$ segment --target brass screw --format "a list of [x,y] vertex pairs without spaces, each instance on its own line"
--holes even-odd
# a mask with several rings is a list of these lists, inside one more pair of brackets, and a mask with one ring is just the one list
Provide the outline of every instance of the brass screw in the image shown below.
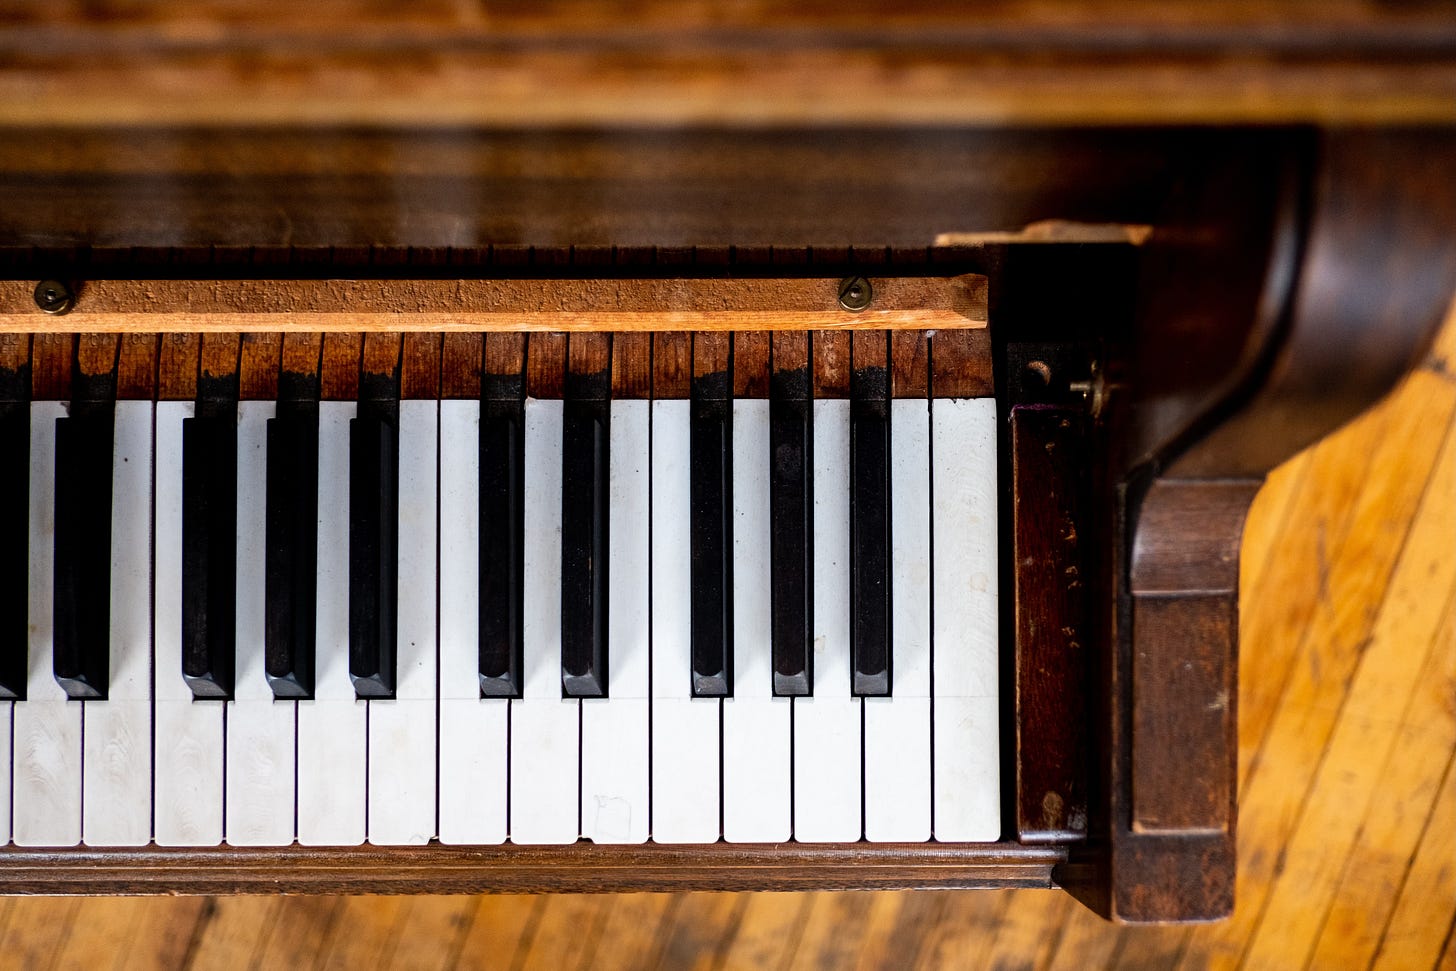
[[858,312],[868,308],[873,296],[873,290],[869,280],[863,277],[853,277],[842,280],[839,286],[838,297],[839,303],[843,309],[852,312]]
[[64,283],[53,280],[47,280],[39,282],[34,291],[34,300],[39,309],[48,314],[61,315],[69,312],[74,307],[74,296],[70,288]]

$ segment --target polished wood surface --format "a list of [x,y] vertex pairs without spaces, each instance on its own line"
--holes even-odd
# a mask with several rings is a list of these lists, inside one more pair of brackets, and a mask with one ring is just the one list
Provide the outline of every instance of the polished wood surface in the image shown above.
[[1309,0],[1160,3],[1149,0],[1014,0],[972,5],[936,0],[777,4],[655,0],[465,3],[437,0],[404,6],[353,0],[130,4],[116,0],[76,5],[17,0],[0,17],[0,124],[472,124],[554,126],[723,124],[946,123],[1428,122],[1456,120],[1456,25],[1442,0]]
[[0,954],[19,968],[119,967],[644,968],[885,967],[1004,968],[1448,968],[1456,964],[1456,774],[1456,562],[1449,554],[1456,521],[1456,325],[1452,318],[1429,359],[1391,397],[1341,432],[1277,468],[1253,505],[1243,545],[1239,728],[1240,823],[1237,904],[1230,922],[1198,927],[1117,927],[1103,922],[1058,891],[669,894],[457,897],[16,899],[0,901]]

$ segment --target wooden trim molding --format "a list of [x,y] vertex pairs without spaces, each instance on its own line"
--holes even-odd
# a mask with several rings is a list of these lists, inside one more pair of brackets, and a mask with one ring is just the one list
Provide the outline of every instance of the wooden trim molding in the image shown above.
[[560,891],[567,892],[938,888],[943,889],[1051,887],[1053,868],[1065,859],[1064,849],[1013,844],[812,844],[670,846],[666,845],[602,846],[584,841],[561,847],[500,846],[467,848],[442,846],[330,848],[305,847],[176,849],[151,846],[129,849],[0,849],[0,891],[7,894],[106,893],[151,894],[406,892],[447,893]]
[[[984,329],[987,325],[987,279],[977,273],[943,277],[865,277],[853,283],[837,278],[610,279],[304,279],[160,280],[106,279],[63,284],[71,290],[73,307],[62,314],[41,311],[35,295],[37,281],[0,281],[0,332],[173,332],[546,331],[649,331]],[[843,286],[862,286],[866,306],[851,311],[840,291]]]

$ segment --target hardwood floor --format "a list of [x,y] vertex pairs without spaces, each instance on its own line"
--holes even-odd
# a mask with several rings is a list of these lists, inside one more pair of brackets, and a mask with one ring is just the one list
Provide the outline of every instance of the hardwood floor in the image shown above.
[[545,968],[1037,968],[1456,968],[1456,550],[1456,320],[1453,316],[1431,357],[1391,398],[1351,426],[1276,470],[1256,503],[1244,544],[1238,905],[1229,922],[1190,928],[1117,928],[1095,918],[1058,892],[727,894],[448,898],[0,899],[0,965],[21,968]]

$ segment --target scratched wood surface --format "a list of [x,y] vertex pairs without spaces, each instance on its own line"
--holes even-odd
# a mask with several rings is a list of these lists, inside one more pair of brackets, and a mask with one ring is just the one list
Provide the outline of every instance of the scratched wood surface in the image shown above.
[[1240,723],[1240,819],[1238,905],[1230,922],[1190,928],[1120,928],[1102,923],[1057,891],[370,898],[0,899],[0,965],[21,968],[597,968],[943,967],[948,968],[1456,968],[1456,556],[1456,319],[1451,318],[1427,362],[1388,400],[1347,428],[1277,469],[1254,506],[1244,545]]

